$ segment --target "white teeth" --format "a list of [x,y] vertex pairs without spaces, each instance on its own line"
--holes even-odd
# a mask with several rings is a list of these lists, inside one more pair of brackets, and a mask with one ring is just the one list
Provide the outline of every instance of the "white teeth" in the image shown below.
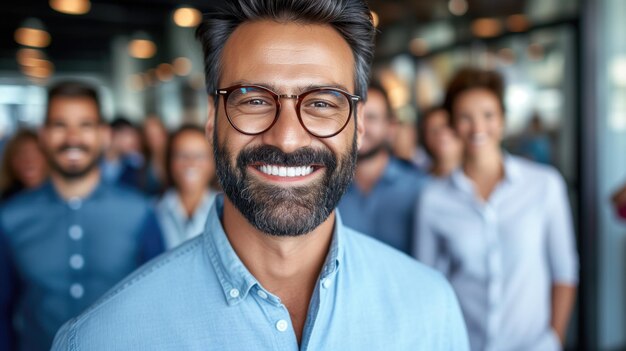
[[284,177],[292,177],[305,176],[311,174],[313,171],[313,167],[309,166],[293,167],[273,166],[269,165],[263,165],[257,168],[263,173],[270,175]]
[[65,150],[66,157],[70,159],[71,160],[75,160],[80,158],[85,153],[82,151],[83,150],[70,148],[66,152]]
[[471,141],[474,143],[481,143],[486,141],[487,139],[487,135],[483,133],[478,133],[480,134],[475,134],[471,136]]

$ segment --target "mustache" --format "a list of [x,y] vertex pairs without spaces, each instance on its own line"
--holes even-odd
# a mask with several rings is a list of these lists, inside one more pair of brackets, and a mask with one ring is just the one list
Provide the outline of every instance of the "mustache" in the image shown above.
[[80,144],[77,145],[63,144],[56,149],[56,152],[59,153],[64,152],[70,149],[77,149],[84,152],[89,152],[90,149],[86,145]]
[[247,166],[258,163],[287,166],[290,167],[306,166],[314,164],[317,165],[322,165],[332,172],[337,166],[337,159],[335,155],[328,150],[308,147],[301,148],[291,153],[286,153],[274,146],[268,145],[261,145],[263,146],[254,147],[242,150],[237,158],[237,165],[239,169],[243,171]]

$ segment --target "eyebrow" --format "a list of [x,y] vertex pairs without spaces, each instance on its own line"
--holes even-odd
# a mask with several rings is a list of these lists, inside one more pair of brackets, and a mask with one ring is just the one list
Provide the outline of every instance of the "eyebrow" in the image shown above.
[[[296,87],[293,94],[298,95],[310,90],[320,88],[334,88],[342,90],[350,93],[350,91],[343,85],[335,83],[331,83],[327,84],[312,84],[305,86]],[[276,85],[272,83],[266,82],[253,82],[242,80],[233,82],[230,86],[241,85],[255,85],[263,87],[273,91],[279,94],[284,94],[285,92]]]

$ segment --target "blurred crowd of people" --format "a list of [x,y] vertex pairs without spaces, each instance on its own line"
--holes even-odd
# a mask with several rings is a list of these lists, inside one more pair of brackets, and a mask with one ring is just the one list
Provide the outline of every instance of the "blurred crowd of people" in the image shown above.
[[[578,260],[565,181],[554,168],[511,155],[501,148],[505,125],[504,83],[498,73],[464,68],[451,80],[444,103],[421,113],[416,134],[419,144],[410,157],[393,152],[396,122],[384,89],[372,82],[365,107],[365,136],[359,151],[355,178],[338,206],[343,223],[384,242],[441,271],[451,283],[460,302],[473,350],[494,349],[558,350],[563,344],[578,280]],[[48,350],[57,329],[68,319],[80,313],[130,272],[151,258],[203,232],[207,214],[219,189],[216,179],[213,153],[203,128],[187,124],[170,133],[157,116],[148,116],[139,127],[121,116],[106,124],[101,116],[98,96],[93,88],[78,82],[61,82],[50,89],[45,122],[39,131],[21,130],[5,145],[1,171],[0,252],[0,349]],[[623,214],[626,190],[614,196]]]

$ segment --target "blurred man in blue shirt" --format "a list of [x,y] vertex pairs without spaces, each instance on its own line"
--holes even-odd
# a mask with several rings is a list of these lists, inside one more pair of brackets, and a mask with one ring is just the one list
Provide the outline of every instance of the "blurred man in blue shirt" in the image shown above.
[[215,152],[217,174],[225,195],[216,198],[202,236],[194,238],[134,273],[84,314],[68,323],[58,333],[53,350],[426,350],[467,350],[468,342],[459,307],[451,289],[441,275],[389,247],[345,227],[334,209],[353,176],[357,150],[364,132],[361,97],[365,98],[375,30],[369,10],[363,0],[234,0],[209,13],[197,32],[204,48],[207,89],[212,94],[206,130]]
[[420,191],[426,180],[427,176],[410,164],[395,157],[391,154],[388,140],[393,121],[392,111],[386,93],[379,84],[371,84],[368,90],[368,99],[364,106],[364,114],[365,134],[358,155],[358,162],[354,180],[341,200],[339,206],[345,225],[371,236],[408,254],[412,247],[413,227],[416,203]]
[[116,283],[144,262],[162,252],[161,235],[154,215],[145,199],[131,191],[115,187],[102,182],[98,165],[106,132],[103,127],[96,90],[79,82],[62,82],[50,89],[45,124],[40,134],[40,140],[47,155],[51,170],[51,180],[38,188],[15,197],[1,207],[0,214],[0,235],[2,243],[6,243],[0,252],[0,281],[3,291],[0,301],[1,318],[0,345],[14,343],[19,350],[49,350],[56,332],[63,323],[80,313]]

